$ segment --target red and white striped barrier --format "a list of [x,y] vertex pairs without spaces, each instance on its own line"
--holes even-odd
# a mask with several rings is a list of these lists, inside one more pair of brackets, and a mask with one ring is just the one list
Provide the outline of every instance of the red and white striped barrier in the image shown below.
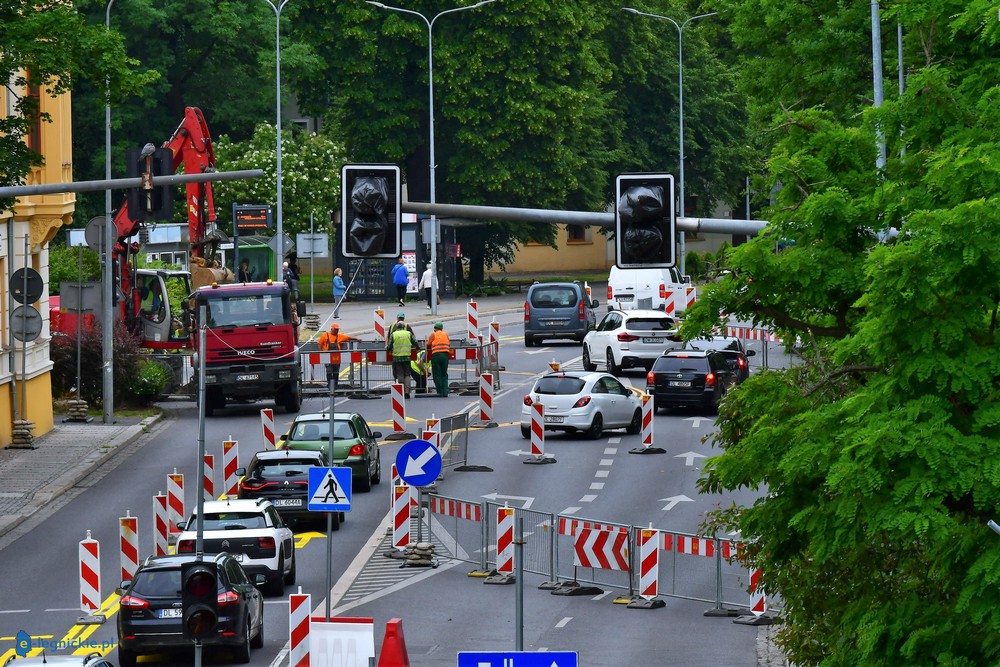
[[531,454],[539,457],[544,455],[544,408],[543,404],[537,402],[531,405],[531,425],[530,440]]
[[761,616],[766,610],[766,603],[764,591],[761,581],[761,573],[759,569],[750,570],[750,585],[749,589],[750,597],[750,611],[756,616]]
[[746,340],[756,340],[770,342],[776,342],[780,343],[781,339],[776,336],[771,332],[764,330],[751,327],[746,327],[726,326],[726,336],[740,338]]
[[224,493],[229,497],[235,497],[238,492],[238,478],[236,471],[239,466],[238,445],[238,441],[232,440],[230,435],[230,439],[223,442],[223,459]]
[[168,520],[167,497],[161,492],[153,497],[154,521],[154,531],[153,556],[159,556],[166,555],[168,551]]
[[432,496],[430,499],[430,511],[437,514],[474,521],[478,522],[482,520],[482,509],[480,504],[471,502],[443,498]]
[[95,613],[99,610],[101,601],[100,564],[99,545],[98,541],[91,538],[91,531],[87,530],[85,539],[80,541],[79,548],[80,596],[81,610],[91,613]]
[[660,295],[664,302],[664,310],[666,314],[672,317],[676,316],[677,312],[676,309],[676,300],[675,296],[676,292],[672,290],[661,290]]
[[479,340],[478,321],[478,308],[476,302],[470,299],[467,305],[467,338],[469,341],[478,342]]
[[273,449],[276,442],[275,426],[273,409],[269,408],[265,408],[260,411],[261,418],[262,432],[265,449],[269,446]]
[[177,473],[175,468],[173,473],[167,475],[167,507],[168,529],[169,533],[175,533],[180,532],[177,526],[179,522],[184,520],[185,509],[184,498],[184,475]]
[[658,593],[659,546],[659,531],[651,529],[639,529],[637,536],[637,548],[639,556],[639,584],[638,591],[640,596],[645,599],[650,600],[656,597]]
[[393,431],[397,433],[406,432],[406,421],[405,402],[402,383],[391,383],[391,393],[390,391],[393,425]]
[[493,373],[482,373],[480,377],[479,390],[480,388],[480,409],[479,420],[485,424],[491,424],[495,423],[493,419],[493,404],[494,392]]
[[[661,548],[666,551],[672,551],[676,553],[709,557],[714,557],[716,553],[715,539],[663,533],[663,538]],[[719,550],[723,558],[730,558],[736,555],[742,545],[724,539],[720,543]]]
[[383,309],[376,309],[373,314],[374,316],[374,329],[377,340],[386,341],[385,312]]
[[289,597],[289,667],[310,667],[310,646],[311,594],[292,593]]
[[204,501],[211,501],[215,500],[215,482],[214,459],[214,455],[204,455],[203,495]]
[[628,529],[623,527],[611,530],[600,530],[588,528],[580,529],[575,536],[574,545],[574,565],[581,567],[615,570],[629,570],[628,547]]
[[394,508],[395,497],[393,488],[397,486],[406,486],[409,490],[409,507],[416,508],[419,502],[417,497],[418,493],[416,488],[403,482],[394,461],[391,465],[391,489],[390,508]]
[[119,517],[120,557],[121,571],[120,581],[131,580],[138,568],[139,562],[139,552],[137,522],[137,517],[131,517],[127,510],[126,517]]
[[643,447],[647,448],[652,446],[654,429],[653,424],[654,400],[652,396],[644,393],[641,400],[641,443]]
[[497,508],[496,521],[497,548],[496,571],[500,573],[513,574],[514,536],[514,508],[505,506]]
[[621,526],[609,524],[604,524],[586,520],[560,516],[558,520],[558,534],[568,536],[575,536],[581,530],[596,530],[613,531],[628,530]]
[[489,330],[488,341],[490,344],[499,343],[499,335],[500,325],[495,318],[489,323]]
[[697,297],[697,288],[692,286],[685,287],[683,295],[685,300],[685,310],[693,306],[696,301]]
[[393,486],[393,506],[392,510],[393,524],[393,547],[399,550],[404,550],[410,543],[410,500],[411,487],[407,485]]

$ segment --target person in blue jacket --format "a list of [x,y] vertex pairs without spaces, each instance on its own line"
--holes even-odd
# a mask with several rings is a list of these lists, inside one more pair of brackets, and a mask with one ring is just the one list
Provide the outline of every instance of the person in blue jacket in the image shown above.
[[338,267],[334,270],[333,283],[333,292],[335,304],[334,317],[335,319],[339,319],[339,312],[341,303],[343,300],[347,291],[347,287],[342,277],[342,269]]
[[407,289],[409,273],[404,260],[401,256],[397,264],[392,268],[391,275],[393,283],[396,288],[397,295],[399,302],[399,306],[405,306],[404,300]]

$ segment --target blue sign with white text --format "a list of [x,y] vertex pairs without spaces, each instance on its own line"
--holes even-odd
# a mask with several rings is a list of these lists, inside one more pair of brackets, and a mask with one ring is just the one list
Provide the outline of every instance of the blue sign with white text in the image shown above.
[[577,652],[553,651],[551,652],[458,652],[458,667],[578,667]]
[[404,444],[399,451],[396,458],[396,466],[398,474],[404,483],[416,487],[421,487],[431,484],[436,480],[442,469],[442,459],[440,451],[434,444],[426,440],[414,439]]
[[310,467],[309,472],[308,497],[308,510],[313,511],[349,511],[351,507],[352,483],[351,467]]

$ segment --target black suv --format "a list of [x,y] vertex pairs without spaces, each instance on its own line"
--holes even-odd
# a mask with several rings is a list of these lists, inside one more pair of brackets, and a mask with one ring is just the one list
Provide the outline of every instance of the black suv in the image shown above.
[[[120,667],[134,667],[140,654],[165,652],[169,649],[193,647],[193,640],[183,637],[182,620],[181,572],[182,564],[194,561],[195,555],[148,557],[139,568],[131,580],[122,581],[120,588],[119,612],[117,616],[118,660]],[[228,553],[205,556],[216,563],[218,575],[218,634],[203,644],[231,648],[237,663],[249,663],[251,648],[263,647],[263,597],[257,587],[265,582],[263,575],[257,575],[256,583],[251,582],[239,563]]]
[[685,343],[684,349],[701,350],[715,350],[723,355],[736,375],[737,382],[740,383],[749,377],[750,373],[748,357],[755,356],[755,350],[747,350],[740,338],[724,336],[713,336],[704,338],[693,339]]
[[[324,454],[319,451],[281,449],[256,452],[247,467],[237,469],[236,474],[242,476],[238,488],[238,497],[242,499],[267,498],[285,521],[289,522],[317,520],[324,517],[323,513],[308,510],[308,489],[309,467],[326,467]],[[332,524],[333,530],[338,530],[344,513],[334,512]]]
[[654,406],[657,410],[682,405],[706,407],[714,412],[730,387],[736,384],[736,375],[723,355],[713,350],[671,350],[660,356],[655,362],[646,379],[646,392],[654,397]]

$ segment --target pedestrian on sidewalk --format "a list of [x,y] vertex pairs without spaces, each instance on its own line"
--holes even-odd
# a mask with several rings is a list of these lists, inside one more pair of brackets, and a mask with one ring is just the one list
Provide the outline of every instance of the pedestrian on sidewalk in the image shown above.
[[403,391],[407,398],[411,397],[409,385],[410,379],[410,364],[413,350],[417,347],[417,340],[411,328],[405,323],[405,313],[401,312],[397,316],[397,321],[387,337],[386,350],[390,353],[394,380],[403,386]]
[[402,307],[406,305],[404,301],[406,294],[409,277],[409,272],[405,264],[404,258],[400,257],[397,265],[393,266],[391,273],[392,281],[395,287],[398,299],[398,305]]
[[342,277],[343,270],[339,267],[334,270],[333,283],[333,292],[335,303],[335,307],[333,315],[335,319],[339,319],[339,312],[341,304],[346,295],[347,287]]
[[318,346],[321,351],[327,351],[334,350],[326,367],[328,384],[332,393],[336,391],[340,372],[341,359],[340,350],[345,349],[344,344],[350,341],[355,341],[359,339],[340,332],[340,327],[339,323],[333,323],[328,331],[321,334],[318,340]]
[[450,338],[443,330],[443,322],[436,322],[432,333],[428,336],[426,344],[427,351],[430,356],[432,373],[436,391],[439,396],[447,397],[449,393],[448,374],[448,369],[450,354]]
[[[422,275],[418,284],[418,289],[424,290],[427,301],[427,309],[432,309],[432,292],[437,290],[438,282],[433,270],[432,264],[428,263],[425,271]],[[440,303],[440,296],[437,301]]]

